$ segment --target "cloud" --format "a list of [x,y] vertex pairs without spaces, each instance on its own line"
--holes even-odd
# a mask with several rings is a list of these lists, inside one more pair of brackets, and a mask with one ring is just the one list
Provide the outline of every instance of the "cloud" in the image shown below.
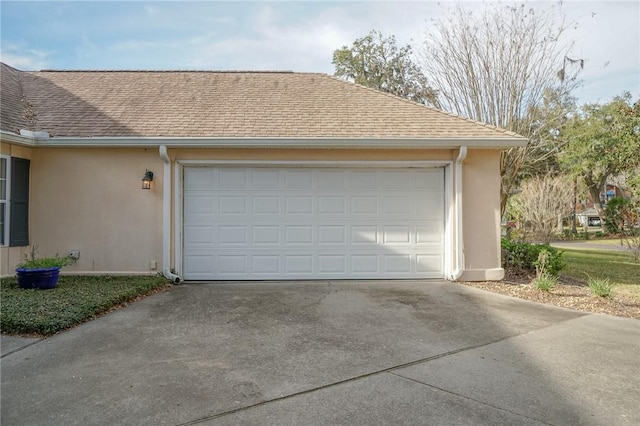
[[232,18],[222,13],[203,14],[199,25],[187,25],[185,16],[176,16],[170,21],[165,19],[167,11],[153,10],[155,26],[161,23],[171,26],[165,28],[170,37],[151,37],[143,33],[129,37],[119,38],[104,46],[103,53],[109,57],[112,64],[128,59],[129,67],[162,68],[237,70],[280,70],[287,69],[299,71],[332,72],[331,59],[333,51],[354,39],[348,29],[353,28],[355,22],[340,8],[322,8],[317,15],[297,15],[281,4],[276,7],[266,4]]
[[153,17],[158,15],[159,14],[159,10],[155,7],[149,4],[145,4],[143,8],[146,14],[149,16]]
[[341,8],[325,8],[317,14],[297,16],[285,10],[266,5],[260,7],[244,24],[252,30],[244,33],[236,31],[234,36],[221,37],[217,33],[190,45],[194,50],[187,54],[186,60],[189,66],[197,68],[220,69],[288,70],[300,71],[332,72],[331,58],[334,50],[354,40],[351,32],[354,22]]
[[28,48],[24,48],[17,44],[8,43],[3,42],[0,51],[0,61],[18,69],[25,70],[39,70],[47,68],[50,66],[50,62],[48,58],[53,55],[54,52]]

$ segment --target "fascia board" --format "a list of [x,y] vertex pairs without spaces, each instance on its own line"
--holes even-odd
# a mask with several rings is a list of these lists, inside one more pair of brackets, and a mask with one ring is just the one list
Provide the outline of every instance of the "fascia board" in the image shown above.
[[32,137],[27,136],[19,135],[5,131],[0,130],[0,139],[2,142],[31,147],[38,145],[38,140]]
[[326,148],[368,149],[453,149],[465,145],[471,148],[497,149],[524,146],[527,144],[527,139],[520,137],[497,138],[493,139],[481,138],[346,138],[339,139],[333,138],[226,138],[192,137],[181,138],[169,137],[107,137],[79,138],[56,137],[45,139],[36,139],[35,147],[67,147],[88,148],[93,147],[100,148],[111,147],[134,148],[157,147],[164,144],[168,148],[301,148],[328,149]]

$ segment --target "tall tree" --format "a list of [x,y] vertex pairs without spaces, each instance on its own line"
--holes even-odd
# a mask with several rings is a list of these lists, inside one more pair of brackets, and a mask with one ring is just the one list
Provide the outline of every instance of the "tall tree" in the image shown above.
[[625,181],[629,183],[628,189],[634,192],[638,191],[638,176],[640,153],[640,99],[633,103],[631,93],[624,93],[605,105],[589,104],[583,106],[580,113],[575,115],[559,136],[567,143],[560,157],[561,163],[568,172],[583,180],[587,187],[591,198],[601,218],[605,217],[604,211],[600,196],[609,180],[621,176],[626,176]]
[[437,21],[427,32],[425,42],[420,51],[425,72],[439,95],[439,100],[443,108],[462,116],[510,130],[529,138],[529,145],[523,148],[512,148],[503,152],[501,160],[502,191],[501,198],[501,214],[504,212],[509,195],[523,177],[523,171],[547,159],[556,152],[556,133],[566,114],[566,108],[571,106],[570,91],[578,85],[577,74],[584,62],[567,57],[570,45],[564,43],[565,34],[570,27],[564,20],[563,15],[553,8],[540,11],[524,5],[514,6],[499,4],[485,4],[479,12],[469,12],[459,3],[447,18]]
[[345,46],[334,51],[332,62],[335,66],[335,75],[362,85],[405,98],[423,104],[437,106],[437,94],[430,86],[426,78],[412,58],[412,49],[410,45],[398,48],[394,35],[385,38],[380,31],[372,30],[368,35],[355,40],[352,46]]

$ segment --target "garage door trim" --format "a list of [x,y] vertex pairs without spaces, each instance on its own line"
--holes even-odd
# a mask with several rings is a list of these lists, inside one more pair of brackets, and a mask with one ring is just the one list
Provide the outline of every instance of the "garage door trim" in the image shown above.
[[184,254],[184,219],[183,215],[184,201],[184,169],[194,167],[255,167],[276,168],[280,167],[295,168],[368,168],[375,169],[398,168],[435,168],[442,167],[444,171],[444,201],[445,214],[443,251],[444,257],[444,270],[446,271],[450,262],[449,255],[451,244],[450,216],[452,195],[452,170],[453,161],[439,160],[404,161],[400,160],[384,161],[283,161],[257,160],[176,160],[174,164],[174,209],[173,213],[174,239],[174,270],[181,276],[184,272],[183,268]]

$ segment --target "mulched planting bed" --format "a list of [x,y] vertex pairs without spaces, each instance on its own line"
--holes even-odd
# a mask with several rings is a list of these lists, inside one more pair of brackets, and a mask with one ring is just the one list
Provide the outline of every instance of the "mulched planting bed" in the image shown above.
[[614,286],[612,297],[608,298],[599,297],[592,294],[588,286],[584,283],[568,278],[561,277],[560,282],[547,293],[538,289],[531,283],[535,277],[526,273],[509,271],[503,281],[495,282],[466,282],[462,284],[501,294],[518,298],[586,312],[599,313],[636,319],[640,319],[640,301],[624,296],[616,295]]

